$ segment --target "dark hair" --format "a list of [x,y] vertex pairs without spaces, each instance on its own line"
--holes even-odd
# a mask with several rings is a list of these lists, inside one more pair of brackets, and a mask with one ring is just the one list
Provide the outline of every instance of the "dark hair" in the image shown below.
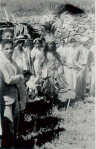
[[5,45],[8,44],[12,44],[12,47],[14,45],[13,40],[9,39],[4,39],[2,42],[2,47],[3,49]]
[[28,40],[24,43],[24,47],[28,47],[33,48],[34,44],[33,46],[33,40]]
[[14,30],[12,29],[6,28],[8,29],[3,30],[2,35],[2,36],[7,32],[9,32],[13,34],[14,36]]
[[[48,45],[48,44],[47,42],[44,50],[45,62],[47,61],[47,52],[50,51]],[[51,49],[55,49],[53,51],[55,57],[57,58],[56,47],[56,43],[53,41],[49,42],[52,44],[53,44],[53,48]],[[52,51],[51,50],[51,52],[52,52]]]
[[14,46],[15,48],[18,44],[22,43],[23,47],[25,43],[25,40],[19,40],[14,42]]
[[69,42],[72,43],[76,42],[76,39],[75,38],[71,38]]

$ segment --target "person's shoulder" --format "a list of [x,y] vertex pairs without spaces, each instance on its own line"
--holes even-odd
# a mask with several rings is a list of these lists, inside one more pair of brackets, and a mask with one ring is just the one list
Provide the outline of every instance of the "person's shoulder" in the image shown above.
[[95,45],[92,45],[90,49],[90,51],[94,51],[95,53]]
[[13,58],[12,59],[12,63],[15,65],[17,65]]
[[56,49],[59,50],[61,49],[61,46],[60,46]]
[[4,60],[4,58],[3,60],[0,56],[0,70],[3,70],[5,68],[6,64]]
[[84,49],[83,45],[78,45],[76,48],[76,50],[81,51]]
[[18,54],[18,48],[16,46],[14,49],[13,56],[19,55]]
[[36,50],[35,46],[31,51],[31,53],[35,52]]

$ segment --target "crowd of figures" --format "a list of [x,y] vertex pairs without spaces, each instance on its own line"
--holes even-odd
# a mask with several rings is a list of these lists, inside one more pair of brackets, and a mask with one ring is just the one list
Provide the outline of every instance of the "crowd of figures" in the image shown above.
[[78,43],[74,37],[68,42],[70,43],[65,43],[64,39],[61,38],[60,45],[57,49],[56,45],[55,40],[48,35],[47,41],[44,37],[37,38],[34,40],[27,36],[19,35],[14,39],[14,32],[10,29],[4,29],[2,36],[2,42],[0,46],[0,99],[1,127],[2,143],[2,147],[13,147],[15,143],[17,127],[18,127],[18,113],[26,108],[26,103],[33,99],[38,98],[38,89],[42,90],[44,94],[49,94],[51,98],[56,94],[58,94],[62,88],[65,93],[71,90],[75,93],[75,99],[79,100],[83,100],[87,97],[95,96],[95,65],[94,54],[95,52],[94,39],[90,39],[87,37],[83,37]]

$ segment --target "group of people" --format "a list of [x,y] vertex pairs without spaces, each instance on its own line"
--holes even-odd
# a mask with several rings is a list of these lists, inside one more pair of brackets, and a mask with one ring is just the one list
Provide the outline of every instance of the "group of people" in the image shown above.
[[60,53],[62,59],[64,74],[66,82],[67,80],[68,87],[75,90],[76,95],[76,99],[83,99],[87,96],[94,96],[95,94],[95,74],[93,68],[95,69],[95,51],[95,47],[94,42],[92,38],[84,37],[83,36],[79,42],[79,43],[75,40],[77,39],[71,38],[71,39],[67,45],[67,47],[64,42],[65,41],[63,41],[61,46],[57,49],[57,52]]
[[[49,89],[51,95],[54,91],[59,93],[60,89],[66,89],[66,91],[71,90],[75,91],[76,95],[76,99],[84,99],[87,92],[87,95],[94,96],[95,88],[94,74],[95,66],[94,53],[95,49],[94,45],[91,47],[93,40],[86,37],[83,37],[80,41],[80,46],[74,37],[66,44],[63,38],[58,49],[54,40],[53,41],[49,35],[47,41],[43,38],[37,38],[34,40],[23,35],[19,35],[15,40],[14,37],[14,32],[10,29],[4,29],[2,36],[2,42],[0,48],[0,112],[1,116],[0,123],[2,135],[2,147],[10,147],[8,148],[14,147],[16,139],[16,134],[18,127],[18,116],[20,111],[24,110],[29,99],[29,92],[34,91],[36,95],[37,93],[38,80],[43,80],[42,87]],[[89,89],[89,91],[86,90]]]

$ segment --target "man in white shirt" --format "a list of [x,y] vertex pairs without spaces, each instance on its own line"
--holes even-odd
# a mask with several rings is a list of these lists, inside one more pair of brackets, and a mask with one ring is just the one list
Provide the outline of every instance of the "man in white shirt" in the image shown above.
[[64,61],[64,73],[66,81],[68,85],[68,89],[70,90],[70,89],[74,90],[75,89],[76,81],[76,74],[77,72],[76,67],[76,63],[78,52],[76,48],[77,42],[73,37],[69,42],[69,43],[65,49],[65,54],[64,58],[65,56]]
[[82,99],[82,101],[85,97],[86,89],[86,81],[87,73],[87,69],[86,64],[87,66],[87,61],[89,50],[87,48],[88,37],[83,37],[81,40],[81,44],[78,48],[79,54],[77,62],[77,65],[80,70],[78,71],[76,85],[76,90],[75,88],[76,92],[76,98],[78,99]]
[[62,39],[60,43],[60,45],[58,49],[55,51],[59,53],[61,57],[65,55],[65,47],[66,49],[65,45],[65,41]]

